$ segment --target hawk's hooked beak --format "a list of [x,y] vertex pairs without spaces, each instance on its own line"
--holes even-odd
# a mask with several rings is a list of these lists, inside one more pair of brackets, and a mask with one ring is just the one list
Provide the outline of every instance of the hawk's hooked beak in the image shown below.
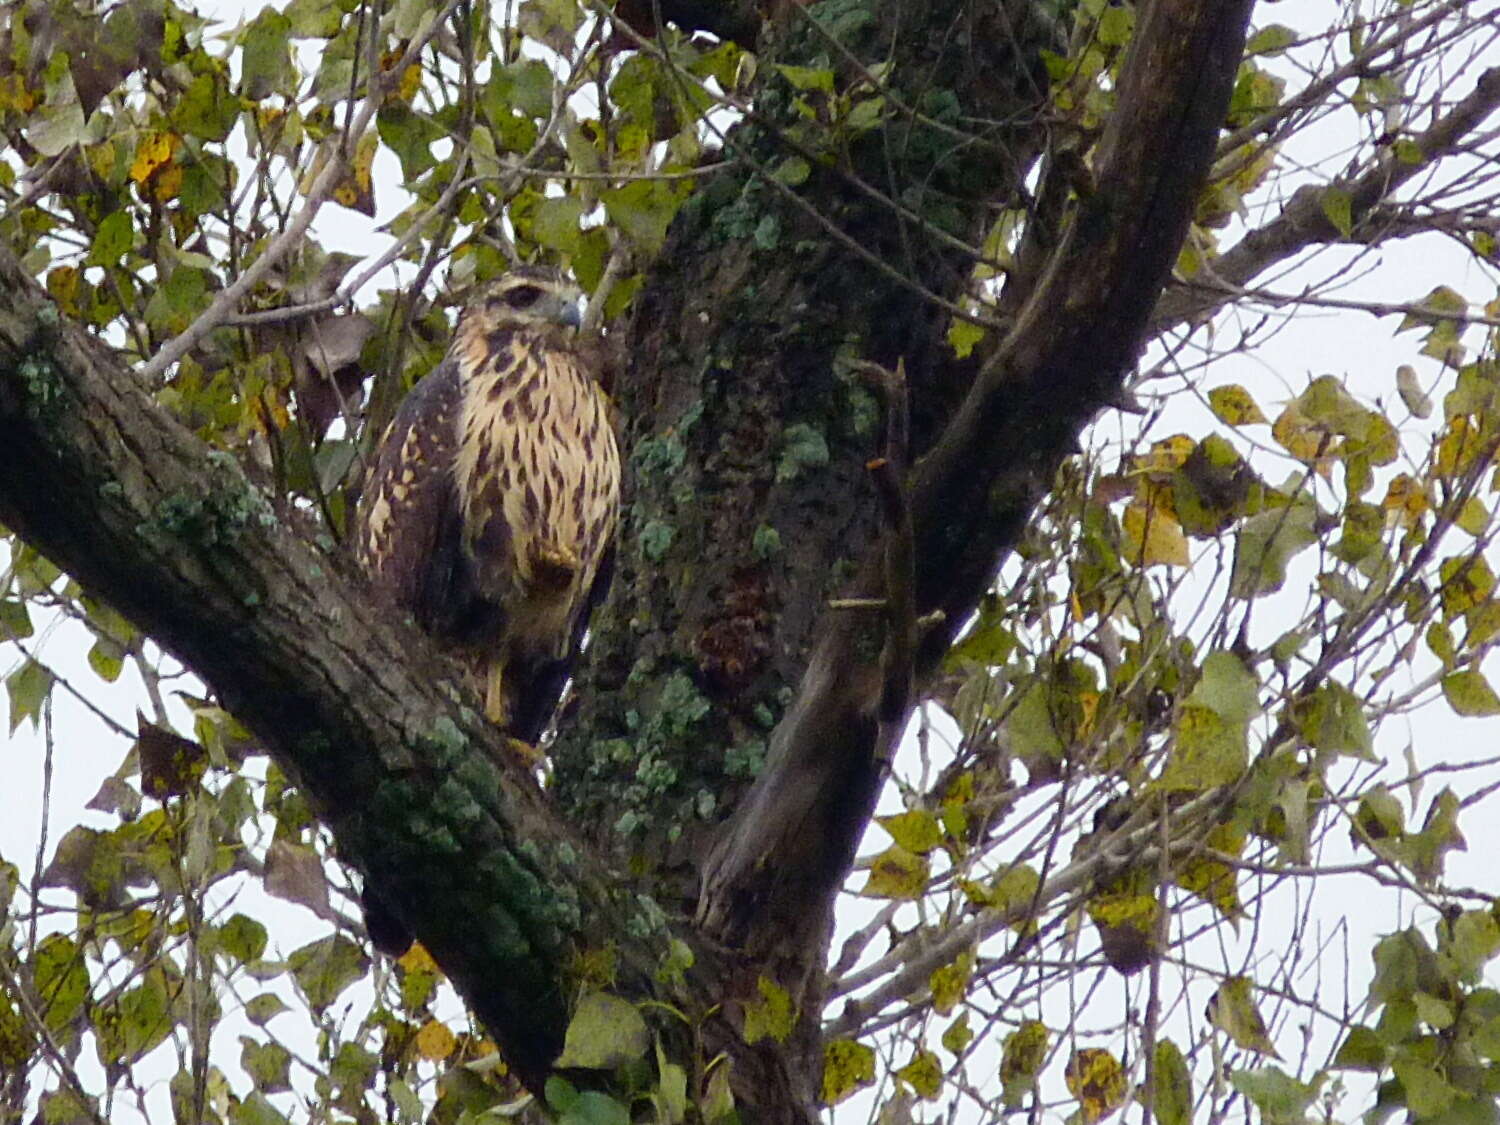
[[585,305],[585,299],[582,293],[575,289],[568,289],[549,294],[547,316],[554,322],[576,330],[581,327]]

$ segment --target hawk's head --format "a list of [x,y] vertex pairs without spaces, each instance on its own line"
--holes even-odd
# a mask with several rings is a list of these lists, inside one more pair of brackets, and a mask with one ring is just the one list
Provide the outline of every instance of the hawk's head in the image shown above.
[[580,323],[582,294],[578,287],[557,271],[541,267],[518,267],[499,278],[482,284],[461,313],[458,326],[461,333],[477,332],[482,335],[528,329],[560,334],[563,329],[576,329]]

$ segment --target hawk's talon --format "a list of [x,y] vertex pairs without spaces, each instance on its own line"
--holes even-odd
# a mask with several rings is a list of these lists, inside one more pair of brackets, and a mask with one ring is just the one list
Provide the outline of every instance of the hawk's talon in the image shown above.
[[508,735],[506,741],[506,749],[528,769],[536,769],[545,762],[545,755],[539,747]]

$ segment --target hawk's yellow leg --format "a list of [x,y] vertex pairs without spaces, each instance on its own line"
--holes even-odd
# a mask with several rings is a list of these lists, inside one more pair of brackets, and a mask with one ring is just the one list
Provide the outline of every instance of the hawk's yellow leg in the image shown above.
[[[503,661],[495,660],[490,662],[486,677],[485,703],[486,717],[503,731],[508,727],[510,710],[505,690]],[[535,767],[543,761],[543,755],[538,748],[517,738],[507,736],[507,746],[527,767]]]

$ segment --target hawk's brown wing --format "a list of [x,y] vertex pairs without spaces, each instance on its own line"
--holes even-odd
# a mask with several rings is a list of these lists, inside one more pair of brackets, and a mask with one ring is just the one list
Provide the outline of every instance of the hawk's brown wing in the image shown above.
[[356,552],[376,594],[412,615],[420,627],[437,637],[453,637],[475,627],[477,591],[462,546],[462,511],[453,474],[461,396],[460,378],[455,361],[449,357],[416,385],[403,402],[381,443],[364,490],[355,535]]

